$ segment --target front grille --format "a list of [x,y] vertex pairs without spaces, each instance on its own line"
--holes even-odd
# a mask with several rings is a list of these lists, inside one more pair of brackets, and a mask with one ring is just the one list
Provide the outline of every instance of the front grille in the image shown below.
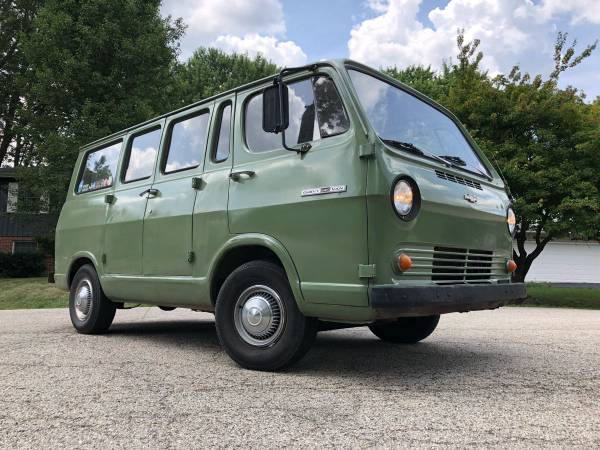
[[509,277],[505,268],[506,256],[495,255],[493,251],[476,249],[459,248],[443,246],[435,246],[433,247],[407,248],[400,250],[399,254],[404,253],[411,257],[413,264],[411,269],[402,274],[402,279],[428,279],[433,281],[437,284],[473,284],[488,283],[493,279],[503,279]]
[[482,190],[481,184],[475,181],[445,172],[439,170],[435,170],[437,177],[445,180],[464,185],[468,186],[475,189]]
[[474,250],[445,247],[435,247],[433,255],[432,276],[433,281],[453,283],[460,282],[472,283],[490,279],[491,275],[492,261],[493,252],[482,250]]

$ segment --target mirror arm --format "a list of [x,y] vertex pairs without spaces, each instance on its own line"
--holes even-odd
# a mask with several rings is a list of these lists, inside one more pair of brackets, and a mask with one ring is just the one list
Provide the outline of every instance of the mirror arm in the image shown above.
[[[316,71],[318,67],[317,63],[312,65],[290,68],[283,68],[275,78],[273,83],[278,86],[279,92],[279,96],[280,106],[279,110],[280,114],[280,122],[282,125],[284,121],[283,112],[283,75],[286,73],[293,73],[305,70]],[[291,151],[295,151],[298,153],[305,153],[311,149],[311,143],[304,143],[298,148],[294,148],[287,146],[285,139],[285,131],[282,127],[281,131],[282,135],[282,145],[286,150]]]

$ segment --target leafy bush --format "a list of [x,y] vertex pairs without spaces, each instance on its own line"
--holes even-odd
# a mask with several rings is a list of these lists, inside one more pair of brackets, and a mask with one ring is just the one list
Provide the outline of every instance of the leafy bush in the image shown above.
[[55,242],[54,233],[50,233],[45,235],[35,237],[35,240],[40,253],[45,256],[53,256],[55,252]]
[[17,278],[34,277],[42,275],[45,270],[44,259],[40,253],[16,254],[0,253],[0,277],[9,278]]

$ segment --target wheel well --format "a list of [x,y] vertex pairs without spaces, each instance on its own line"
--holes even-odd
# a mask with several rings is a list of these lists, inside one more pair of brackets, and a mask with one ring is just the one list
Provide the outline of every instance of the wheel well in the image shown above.
[[68,287],[70,288],[73,278],[79,269],[84,265],[89,264],[93,266],[94,266],[93,261],[88,258],[84,257],[80,257],[73,262],[70,268],[68,275]]
[[211,295],[211,301],[214,306],[219,292],[225,280],[235,269],[248,262],[256,260],[262,260],[271,262],[284,268],[282,263],[278,256],[271,250],[265,247],[259,245],[243,246],[232,248],[223,255],[219,261],[212,277],[210,293]]

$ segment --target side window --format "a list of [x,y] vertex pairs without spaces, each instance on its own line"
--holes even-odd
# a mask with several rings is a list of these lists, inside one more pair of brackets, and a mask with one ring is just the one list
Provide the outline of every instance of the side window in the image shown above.
[[[262,94],[257,94],[250,99],[246,104],[245,119],[245,133],[246,145],[251,151],[256,153],[269,151],[281,147],[281,136],[278,134],[264,132],[262,128],[262,116],[263,98]],[[290,138],[288,136],[288,143]]]
[[221,106],[218,121],[219,127],[217,135],[217,140],[215,144],[215,148],[213,157],[213,161],[217,163],[227,160],[230,150],[231,113],[232,107],[230,101]]
[[313,83],[318,122],[320,137],[324,138],[336,135],[341,134],[348,130],[350,124],[338,92],[332,80],[327,77],[322,76],[316,78]]
[[[341,99],[332,80],[325,76],[317,76],[289,84],[289,126],[286,132],[286,141],[291,145],[313,141],[343,133],[349,128],[349,120],[344,109]],[[262,128],[262,94],[257,94],[246,103],[245,126],[246,142],[249,149],[254,152],[263,152],[273,150],[281,147],[281,136],[277,134],[264,132]]]
[[171,126],[167,157],[164,164],[164,173],[169,173],[198,167],[202,162],[204,158],[208,128],[209,118],[209,112],[205,111],[200,114],[174,122]]
[[118,163],[122,142],[120,141],[111,145],[89,152],[86,156],[83,163],[83,168],[76,189],[76,193],[83,193],[109,187],[113,184],[114,177]]
[[127,182],[140,180],[148,178],[152,175],[155,160],[160,142],[161,133],[161,129],[157,128],[145,133],[137,135],[131,140],[125,175],[122,181]]

